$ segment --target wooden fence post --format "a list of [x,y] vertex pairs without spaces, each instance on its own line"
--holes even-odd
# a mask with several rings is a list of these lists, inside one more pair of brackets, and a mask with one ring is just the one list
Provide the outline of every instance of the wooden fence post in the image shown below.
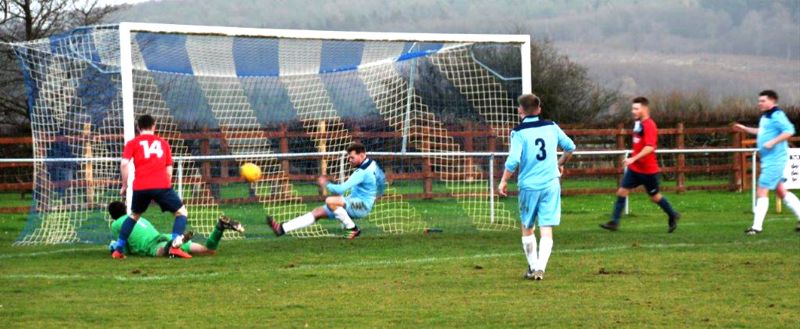
[[[745,169],[744,165],[746,160],[744,153],[734,153],[733,156],[733,169],[730,178],[729,190],[739,192],[743,192],[743,184],[745,181]],[[741,148],[742,146],[741,133],[737,132],[733,132],[730,134],[731,144],[731,148]]]
[[[677,159],[677,193],[681,193],[686,190],[685,183],[685,154],[679,152]],[[684,125],[682,122],[677,124],[677,138],[676,145],[678,149],[685,149],[685,144]]]
[[[284,123],[280,125],[279,137],[280,139],[280,152],[285,154],[289,152],[288,140],[287,135],[288,129],[287,125]],[[289,160],[284,158],[281,162],[282,165],[282,169],[288,176],[290,168]]]

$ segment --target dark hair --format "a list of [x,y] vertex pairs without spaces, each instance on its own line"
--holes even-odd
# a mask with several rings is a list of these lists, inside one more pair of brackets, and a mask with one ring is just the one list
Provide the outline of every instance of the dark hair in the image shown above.
[[356,142],[355,142],[348,146],[347,151],[348,155],[351,152],[355,151],[356,153],[361,154],[366,152],[365,146],[363,144]]
[[110,203],[109,202],[107,209],[113,220],[114,219],[115,220],[127,214],[127,207],[125,203],[118,201],[114,201]]
[[649,106],[649,101],[646,97],[642,96],[641,96],[634,98],[632,101],[633,104],[637,103],[642,105],[645,106]]
[[137,121],[138,128],[141,130],[152,129],[155,124],[155,120],[151,115],[147,114],[140,116]]
[[779,98],[777,93],[775,91],[771,90],[764,90],[759,93],[759,96],[765,96],[774,101],[777,102]]
[[527,114],[532,114],[535,110],[539,109],[541,105],[541,101],[537,95],[533,94],[524,94],[518,97],[518,101],[519,105],[523,108],[523,111]]

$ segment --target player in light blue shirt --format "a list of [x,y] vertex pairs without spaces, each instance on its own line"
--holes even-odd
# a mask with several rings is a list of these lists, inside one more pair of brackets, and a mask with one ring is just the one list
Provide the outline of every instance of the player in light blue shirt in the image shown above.
[[763,224],[769,205],[768,190],[775,190],[778,197],[783,199],[788,208],[792,210],[798,219],[796,230],[800,232],[800,200],[792,193],[786,190],[783,184],[785,180],[783,173],[788,160],[788,139],[796,133],[795,128],[786,115],[777,105],[778,97],[777,93],[771,90],[764,90],[759,95],[758,104],[762,114],[760,119],[758,128],[753,128],[738,124],[734,125],[734,130],[756,135],[757,146],[760,157],[760,171],[756,193],[757,197],[754,213],[753,225],[744,232],[749,235],[754,235],[762,232]]
[[[507,196],[507,182],[518,168],[519,204],[521,219],[522,242],[528,265],[524,279],[542,280],[553,245],[552,228],[560,224],[561,207],[560,202],[560,178],[564,165],[571,157],[576,145],[554,122],[540,119],[541,107],[541,100],[533,94],[524,94],[518,98],[519,105],[518,112],[523,121],[511,131],[509,155],[505,163],[505,170],[498,188],[500,195]],[[538,254],[534,222],[540,227],[540,237]],[[563,155],[557,159],[557,146],[564,150]]]
[[[267,216],[267,223],[277,236],[312,225],[318,220],[324,218],[335,218],[342,222],[347,232],[346,237],[352,240],[362,233],[353,221],[353,218],[362,218],[367,216],[372,209],[377,198],[382,194],[385,187],[385,176],[378,163],[371,159],[367,158],[365,147],[359,143],[354,143],[347,148],[349,164],[357,168],[343,184],[335,184],[330,182],[326,176],[320,176],[318,180],[319,185],[335,195],[325,198],[326,205],[317,208],[310,212],[282,224],[274,220],[271,216]],[[350,191],[349,196],[344,196],[346,191]]]

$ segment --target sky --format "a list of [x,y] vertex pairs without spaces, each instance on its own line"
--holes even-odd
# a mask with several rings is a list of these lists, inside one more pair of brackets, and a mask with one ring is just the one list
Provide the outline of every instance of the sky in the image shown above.
[[102,5],[112,5],[129,4],[133,4],[150,1],[151,0],[99,0],[98,3]]

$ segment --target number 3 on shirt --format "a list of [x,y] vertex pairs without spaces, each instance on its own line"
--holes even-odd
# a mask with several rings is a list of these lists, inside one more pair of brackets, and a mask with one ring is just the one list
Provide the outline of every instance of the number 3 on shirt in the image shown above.
[[145,159],[149,159],[151,155],[152,154],[156,154],[157,158],[161,158],[163,155],[163,151],[160,142],[161,141],[155,140],[152,144],[148,145],[148,141],[140,141],[140,145],[143,147],[144,155]]
[[540,151],[541,152],[536,155],[536,159],[540,161],[546,159],[547,153],[546,155],[545,145],[545,141],[541,138],[537,138],[534,142],[535,145],[540,147]]

